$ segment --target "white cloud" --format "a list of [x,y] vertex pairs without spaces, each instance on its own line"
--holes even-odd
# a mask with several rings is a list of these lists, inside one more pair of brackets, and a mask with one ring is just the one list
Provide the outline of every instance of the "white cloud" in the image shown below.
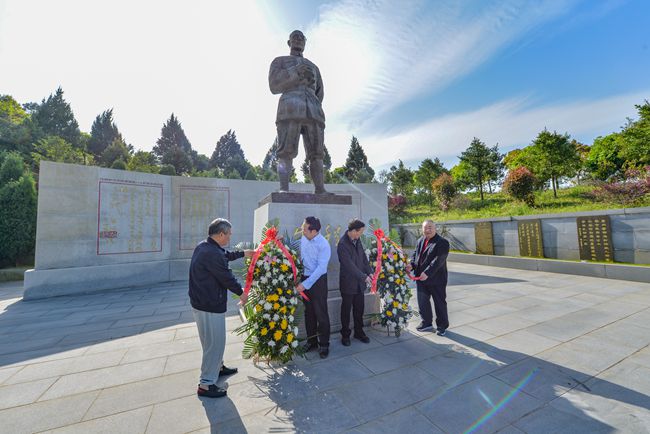
[[567,132],[579,141],[590,144],[595,137],[617,131],[625,122],[626,117],[637,117],[635,104],[641,104],[650,94],[650,89],[596,100],[583,100],[543,106],[531,106],[527,98],[510,99],[472,111],[439,117],[390,135],[367,137],[363,139],[372,164],[378,167],[385,167],[399,159],[418,162],[424,159],[437,157],[444,161],[455,161],[457,156],[466,149],[473,137],[477,137],[490,146],[498,143],[500,150],[505,151],[530,144],[537,134],[545,128],[563,133]]

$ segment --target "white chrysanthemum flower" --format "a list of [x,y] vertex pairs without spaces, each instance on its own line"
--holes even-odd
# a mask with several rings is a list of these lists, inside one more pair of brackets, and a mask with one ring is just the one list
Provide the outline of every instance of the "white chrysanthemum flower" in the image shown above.
[[263,315],[263,319],[268,320],[270,320],[270,314],[266,313],[264,314]]
[[273,321],[276,321],[276,323],[279,319],[279,315],[277,314],[276,313],[273,317]]
[[268,302],[267,301],[264,305],[264,309],[267,310],[271,310],[272,306],[272,304]]
[[287,300],[284,296],[281,296],[279,300],[284,304],[288,301]]
[[259,324],[255,323],[254,322],[253,326],[256,330],[259,329]]
[[275,343],[273,340],[270,340],[267,344],[269,345],[267,346],[274,347],[275,347],[276,344]]
[[257,266],[262,266],[264,262],[263,260],[259,259],[256,263]]
[[289,322],[293,322],[294,320],[294,319],[293,315],[289,315],[288,320]]
[[370,249],[367,249],[366,248],[365,253],[367,256],[370,255],[371,252]]
[[261,282],[259,283],[266,284],[268,280],[269,279],[265,276],[262,276],[263,277],[260,277],[259,281]]
[[299,331],[297,326],[295,326],[293,332],[294,330],[294,335],[297,336],[298,336],[298,331]]
[[277,277],[276,279],[275,277],[273,280],[272,278],[272,283],[273,285],[277,285],[278,281]]
[[298,341],[294,340],[295,341],[292,341],[291,345],[294,349],[295,348],[298,346]]
[[267,270],[271,269],[270,268],[270,264],[268,262],[264,262],[263,265],[263,267]]
[[283,346],[280,350],[280,354],[283,354],[287,352],[289,348],[286,344],[285,346]]
[[295,305],[295,303],[296,305],[298,301],[297,297],[292,297],[291,299],[291,303]]

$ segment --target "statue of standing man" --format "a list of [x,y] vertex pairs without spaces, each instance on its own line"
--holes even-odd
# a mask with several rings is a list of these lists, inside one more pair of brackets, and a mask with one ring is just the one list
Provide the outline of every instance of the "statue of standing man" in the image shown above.
[[310,175],[313,181],[316,194],[327,194],[324,185],[324,139],[325,117],[321,104],[324,96],[322,79],[318,67],[303,56],[306,40],[302,31],[294,30],[289,37],[290,55],[275,58],[270,66],[269,84],[272,94],[282,94],[279,101],[276,120],[278,146],[277,155],[278,159],[277,168],[280,181],[280,191],[288,191],[293,159],[298,155],[299,138],[302,136],[309,165]]

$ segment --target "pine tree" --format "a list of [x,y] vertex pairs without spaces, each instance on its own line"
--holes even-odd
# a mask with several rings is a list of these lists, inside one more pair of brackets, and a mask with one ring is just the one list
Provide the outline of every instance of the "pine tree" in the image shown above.
[[466,163],[469,177],[472,181],[472,187],[479,189],[481,201],[484,199],[484,194],[483,187],[489,178],[493,164],[492,151],[481,141],[477,138],[475,136],[470,145],[459,157],[460,161]]
[[398,166],[391,166],[388,176],[391,184],[390,188],[392,195],[401,195],[408,197],[413,194],[414,180],[414,175],[413,171],[405,166],[401,159]]
[[109,168],[113,161],[108,162],[103,160],[101,157],[105,150],[113,143],[117,140],[123,141],[122,136],[113,120],[113,109],[109,109],[97,116],[94,121],[91,128],[91,135],[88,144],[88,151],[93,154],[100,163]]
[[32,115],[32,118],[39,133],[39,138],[50,135],[54,136],[58,136],[74,146],[78,147],[80,140],[80,132],[78,123],[75,118],[69,103],[63,97],[63,91],[60,86],[55,93],[50,95],[47,99],[43,99],[41,104],[37,107]]
[[[374,176],[374,170],[369,166],[366,155],[356,137],[354,135],[351,140],[351,144],[345,164],[345,177],[352,182],[367,182],[366,180],[369,176],[371,180]],[[363,179],[359,179],[358,175],[364,168],[367,173],[362,175]]]
[[191,153],[192,149],[191,145],[185,134],[177,117],[172,113],[169,119],[163,126],[161,132],[161,136],[157,141],[152,151],[163,165],[168,164],[173,166],[177,175],[189,173],[192,169]]
[[216,167],[220,169],[230,177],[235,175],[231,172],[234,170],[238,172],[240,178],[244,178],[251,165],[245,158],[242,148],[237,139],[234,131],[229,130],[225,135],[221,136],[210,159],[210,168]]
[[430,205],[433,203],[434,193],[433,195],[432,185],[433,181],[437,179],[441,174],[449,172],[438,158],[431,160],[430,158],[426,158],[420,165],[415,174],[414,178],[416,187],[419,193],[426,195],[428,201]]
[[[331,183],[332,176],[330,172],[332,163],[330,155],[326,146],[324,146],[324,156],[323,160],[324,174],[325,183]],[[306,155],[305,159],[301,167],[305,183],[312,183],[309,169],[309,161]]]
[[277,160],[278,162],[277,151],[278,147],[277,136],[272,145],[265,156],[262,166],[263,170],[269,170],[277,173]]

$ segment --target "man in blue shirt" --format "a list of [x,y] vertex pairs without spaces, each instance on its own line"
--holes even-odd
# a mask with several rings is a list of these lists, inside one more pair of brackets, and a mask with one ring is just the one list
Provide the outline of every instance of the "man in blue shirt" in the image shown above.
[[193,315],[196,322],[203,351],[201,369],[201,374],[197,392],[199,396],[214,398],[225,396],[227,391],[216,385],[219,377],[231,375],[237,372],[237,368],[229,368],[223,365],[226,335],[225,314],[227,307],[228,290],[240,296],[240,303],[245,303],[247,299],[239,283],[228,266],[228,262],[247,256],[252,256],[253,250],[229,252],[223,248],[231,243],[232,225],[225,219],[216,219],[209,226],[207,239],[199,243],[195,249],[190,263],[189,278],[189,294]]
[[320,357],[325,359],[329,353],[330,324],[327,301],[328,297],[327,270],[331,254],[331,248],[329,242],[320,234],[321,224],[318,218],[312,216],[305,218],[302,227],[303,236],[301,240],[301,258],[304,268],[304,281],[297,286],[297,291],[305,291],[310,300],[305,302],[305,321],[307,336],[307,343],[304,348],[305,352],[318,348]]

